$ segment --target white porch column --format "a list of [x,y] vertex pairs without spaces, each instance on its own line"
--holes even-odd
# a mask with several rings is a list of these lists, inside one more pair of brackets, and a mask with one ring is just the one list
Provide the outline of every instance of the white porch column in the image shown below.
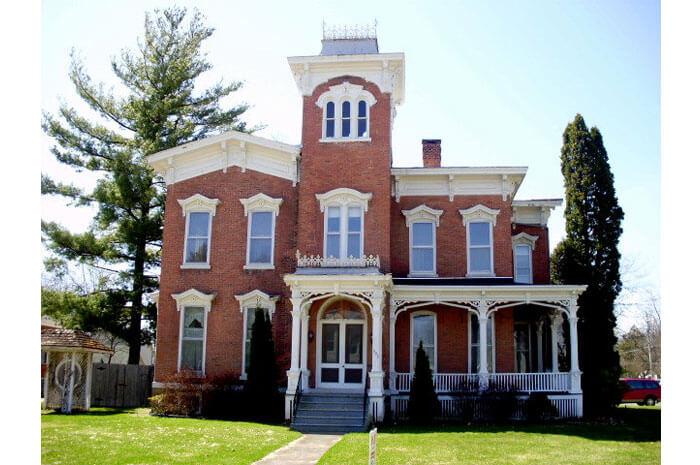
[[297,292],[293,290],[290,300],[293,306],[292,313],[291,358],[290,368],[287,372],[288,380],[288,385],[285,397],[285,419],[290,420],[293,412],[293,404],[300,376],[300,347],[301,325],[301,319],[302,315],[301,308],[302,299],[297,296]]
[[581,393],[581,372],[579,366],[578,343],[577,323],[578,319],[576,315],[578,307],[575,301],[571,300],[569,306],[569,311],[568,315],[570,334],[570,353],[571,357],[570,376],[570,388],[572,393]]
[[544,323],[542,319],[540,319],[536,322],[537,328],[536,327],[537,343],[537,351],[538,355],[537,366],[537,371],[541,373],[544,371],[543,342],[543,327]]
[[310,319],[309,312],[309,305],[307,304],[304,308],[301,318],[302,327],[301,328],[301,372],[302,390],[306,390],[309,386],[308,382],[309,376],[308,363],[309,319]]
[[488,389],[488,333],[487,335],[488,322],[487,305],[483,302],[479,304],[479,313],[478,317],[479,323],[479,386],[480,390],[484,390]]
[[558,354],[559,328],[561,325],[562,319],[561,315],[558,311],[552,318],[550,330],[551,330],[552,347],[551,351],[552,363],[552,373],[559,373],[558,358]]
[[396,311],[396,306],[392,302],[390,309],[390,317],[389,340],[389,351],[390,355],[389,360],[390,367],[389,368],[390,372],[389,376],[390,376],[389,388],[392,393],[396,393],[396,387],[395,350],[395,339]]
[[369,374],[370,378],[370,386],[368,394],[370,401],[370,414],[374,422],[382,422],[384,414],[384,390],[383,386],[384,374],[382,367],[382,347],[383,339],[382,335],[383,327],[383,311],[384,296],[382,291],[376,291],[371,300],[372,308],[371,312],[372,316],[372,368]]

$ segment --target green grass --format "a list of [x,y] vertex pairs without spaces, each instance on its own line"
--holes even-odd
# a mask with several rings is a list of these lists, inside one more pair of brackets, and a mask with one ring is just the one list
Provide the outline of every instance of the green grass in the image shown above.
[[206,464],[247,465],[261,458],[270,452],[299,437],[299,433],[282,426],[243,422],[155,417],[148,415],[148,409],[123,410],[115,409],[92,409],[89,413],[66,415],[42,412],[42,464],[102,464],[106,465],[129,464],[174,464]]
[[[621,407],[618,411],[622,424],[564,424],[496,426],[475,426],[455,425],[430,428],[402,427],[387,428],[379,431],[377,447],[377,462],[382,465],[450,465],[455,464],[500,465],[515,464],[519,465],[548,463],[560,465],[589,464],[613,465],[624,464],[644,465],[660,463],[660,407],[640,407],[636,406],[627,408]],[[368,434],[349,434],[322,457],[318,465],[337,465],[366,464],[368,459]]]

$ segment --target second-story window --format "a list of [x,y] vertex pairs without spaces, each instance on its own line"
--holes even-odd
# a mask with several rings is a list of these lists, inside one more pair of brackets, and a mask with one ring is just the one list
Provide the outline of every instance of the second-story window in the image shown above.
[[185,258],[185,263],[207,263],[208,259],[210,230],[210,216],[208,212],[189,212],[188,219]]
[[520,283],[532,283],[531,247],[528,245],[516,245],[514,248],[514,264],[515,272],[514,281]]
[[411,246],[410,267],[410,271],[411,275],[417,275],[424,274],[433,275],[436,273],[435,266],[435,223],[429,222],[415,222],[411,224],[410,237]]
[[486,275],[493,274],[492,249],[492,232],[491,223],[487,222],[470,222],[468,226],[468,239],[469,245],[468,256],[469,274],[482,274]]
[[248,264],[272,264],[272,260],[274,232],[274,219],[273,212],[266,211],[264,212],[251,212],[250,217],[250,226],[248,250]]
[[327,207],[326,226],[325,257],[348,258],[350,257],[359,258],[363,255],[362,247],[363,225],[363,214],[362,207],[358,206],[349,205],[347,206],[331,206]]

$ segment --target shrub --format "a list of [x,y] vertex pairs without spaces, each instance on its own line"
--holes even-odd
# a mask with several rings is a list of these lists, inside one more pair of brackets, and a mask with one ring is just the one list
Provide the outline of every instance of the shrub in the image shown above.
[[203,387],[201,379],[191,372],[184,371],[165,379],[164,393],[148,398],[151,404],[152,414],[163,415],[188,416],[194,416],[200,413]]
[[424,349],[421,341],[416,352],[416,359],[413,379],[409,396],[408,407],[407,413],[410,421],[417,424],[424,424],[432,422],[440,413],[440,404],[434,388],[432,376],[432,371],[429,365],[429,361]]
[[525,410],[527,420],[533,422],[549,421],[557,417],[558,413],[556,406],[551,402],[546,393],[538,392],[530,395],[526,402]]
[[262,308],[256,308],[255,313],[255,318],[252,328],[250,347],[250,362],[247,372],[247,379],[244,386],[244,393],[245,403],[249,409],[247,413],[250,418],[265,421],[277,421],[281,419],[284,406],[283,397],[279,391],[277,383],[277,370],[272,333],[272,328],[269,316]]

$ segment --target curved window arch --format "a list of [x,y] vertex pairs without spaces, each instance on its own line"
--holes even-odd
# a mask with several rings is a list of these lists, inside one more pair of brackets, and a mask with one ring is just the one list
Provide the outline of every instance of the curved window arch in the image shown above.
[[375,97],[361,86],[345,82],[339,85],[332,86],[318,98],[316,105],[323,109],[322,141],[330,142],[366,141],[370,139],[370,107],[376,103]]

